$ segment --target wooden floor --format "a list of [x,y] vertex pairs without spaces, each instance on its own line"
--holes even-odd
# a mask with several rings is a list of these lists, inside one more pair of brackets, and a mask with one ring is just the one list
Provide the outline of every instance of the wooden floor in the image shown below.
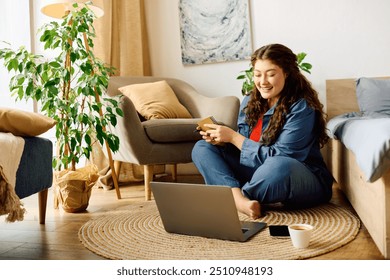
[[[99,260],[103,258],[91,252],[82,245],[78,238],[78,230],[83,224],[92,218],[104,214],[109,211],[129,204],[135,201],[140,201],[144,200],[144,191],[142,183],[135,183],[121,187],[122,200],[117,200],[115,190],[106,190],[93,188],[89,206],[86,212],[73,214],[64,212],[62,209],[53,209],[53,200],[52,191],[49,189],[48,205],[45,225],[40,225],[38,221],[38,196],[34,195],[22,200],[28,212],[23,222],[9,223],[4,222],[5,215],[0,217],[0,259],[5,260],[10,260],[14,259],[23,260],[33,259],[38,260]],[[344,246],[332,252],[314,258],[312,259],[333,260],[381,260],[383,258],[364,226],[363,225],[356,239]],[[349,205],[336,187],[332,201],[337,204],[351,209]],[[182,182],[200,182],[197,176],[182,175],[178,180]],[[170,178],[163,179],[159,180],[165,180]]]

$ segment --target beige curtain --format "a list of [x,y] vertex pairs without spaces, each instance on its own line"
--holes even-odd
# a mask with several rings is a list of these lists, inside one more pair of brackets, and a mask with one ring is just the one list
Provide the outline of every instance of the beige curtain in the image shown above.
[[117,69],[116,75],[127,76],[127,75],[138,76],[148,76],[151,74],[145,16],[144,0],[94,0],[93,2],[104,9],[104,16],[95,20],[95,27],[97,36],[94,49],[95,55],[104,61]]
[[[94,0],[93,3],[104,10],[104,16],[97,19],[94,24],[96,35],[94,42],[94,54],[108,64],[116,68],[115,76],[147,76],[151,75],[148,44],[146,28],[144,4],[144,0]],[[90,161],[98,166],[100,175],[101,175],[97,186],[106,189],[113,189],[113,183],[109,163],[100,144],[95,144],[93,150]],[[123,162],[120,174],[117,174],[119,183],[143,181],[143,167],[136,165]]]

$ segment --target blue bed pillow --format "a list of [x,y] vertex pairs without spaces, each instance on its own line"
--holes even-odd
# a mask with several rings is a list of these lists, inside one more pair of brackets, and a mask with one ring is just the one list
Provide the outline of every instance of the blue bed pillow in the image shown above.
[[390,116],[390,80],[384,80],[362,77],[364,78],[359,78],[356,82],[356,91],[358,104],[361,112],[366,116],[377,116],[381,115],[386,116]]

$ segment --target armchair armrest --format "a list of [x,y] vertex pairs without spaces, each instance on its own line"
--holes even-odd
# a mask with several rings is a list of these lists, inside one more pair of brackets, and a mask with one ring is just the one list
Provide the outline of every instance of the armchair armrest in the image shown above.
[[[118,151],[112,154],[113,159],[115,160],[131,162],[135,163],[139,163],[138,159],[143,152],[151,150],[152,144],[150,140],[147,136],[143,127],[141,121],[132,101],[126,96],[122,96],[120,100],[120,106],[125,116],[117,118],[117,123],[115,127],[110,124],[108,125],[108,129],[113,133],[119,137],[120,141],[120,147]],[[111,98],[119,98],[117,96],[113,96]]]

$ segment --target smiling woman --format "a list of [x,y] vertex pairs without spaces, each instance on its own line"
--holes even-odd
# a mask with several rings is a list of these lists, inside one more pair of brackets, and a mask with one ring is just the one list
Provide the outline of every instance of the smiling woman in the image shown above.
[[[246,70],[241,71],[237,77],[237,80],[243,80],[243,81],[241,89],[242,94],[245,95],[249,94],[254,88],[253,73],[253,68],[251,65],[250,68]],[[303,52],[301,52],[297,54],[297,59],[298,67],[303,71],[307,73],[311,74],[312,64],[309,63],[305,61],[307,54]]]
[[282,68],[277,65],[273,64],[270,60],[257,60],[254,65],[254,85],[258,88],[260,93],[263,98],[268,100],[268,105],[270,108],[274,106],[278,100],[285,85],[286,73],[284,73]]
[[[192,153],[193,161],[204,178],[206,184],[231,186],[235,201],[238,210],[253,219],[261,217],[261,204],[283,203],[286,207],[310,207],[327,201],[331,198],[333,178],[323,160],[320,149],[326,142],[328,138],[325,129],[325,115],[318,97],[318,93],[312,88],[311,84],[300,71],[297,57],[289,48],[280,44],[270,44],[260,48],[253,53],[251,59],[251,64],[254,70],[254,88],[242,101],[238,121],[238,132],[223,125],[212,124],[208,125],[209,130],[199,132],[204,139],[197,142]],[[223,143],[223,146],[213,144],[213,140]]]

